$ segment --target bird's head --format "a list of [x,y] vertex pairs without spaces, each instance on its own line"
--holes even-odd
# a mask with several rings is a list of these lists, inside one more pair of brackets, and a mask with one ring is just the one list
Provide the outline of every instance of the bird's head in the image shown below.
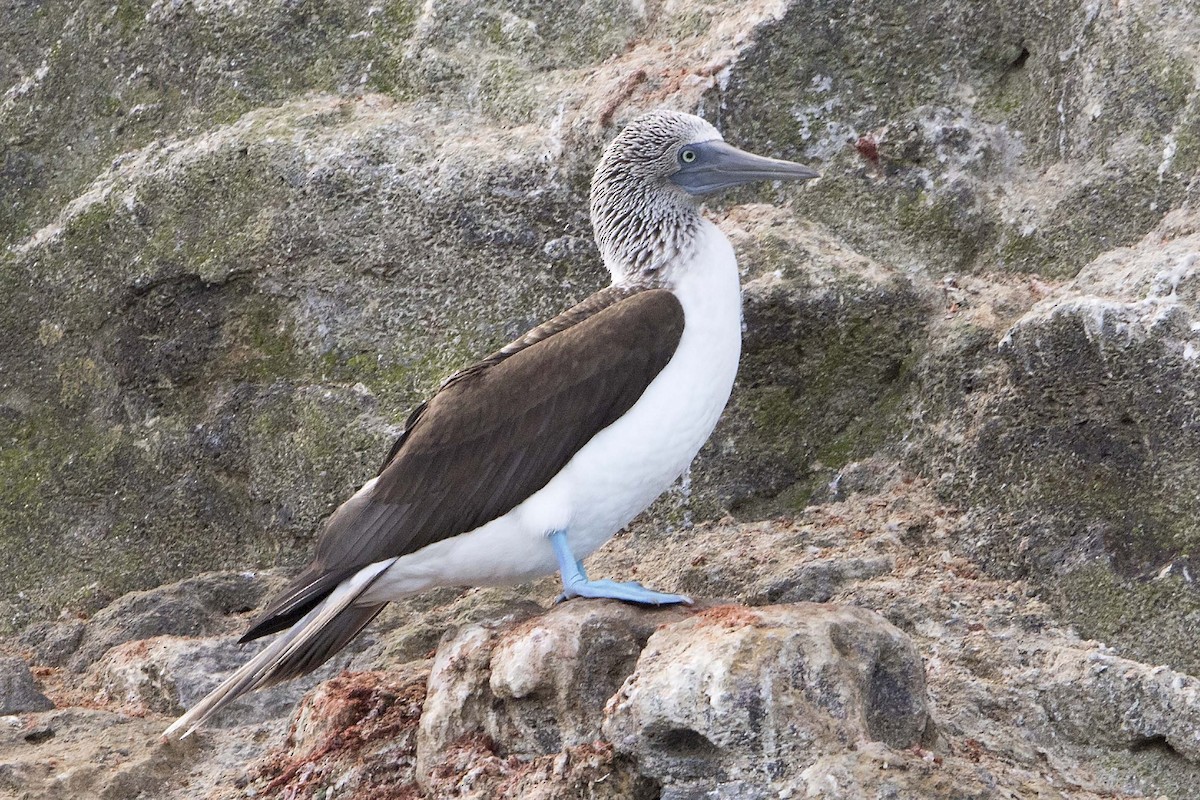
[[713,126],[698,116],[671,111],[655,111],[636,118],[608,145],[592,179],[591,212],[597,242],[615,282],[646,278],[662,268],[663,262],[679,255],[693,236],[700,218],[698,207],[703,198],[736,186],[764,180],[800,180],[818,177],[819,173],[801,164],[754,155],[728,145]]

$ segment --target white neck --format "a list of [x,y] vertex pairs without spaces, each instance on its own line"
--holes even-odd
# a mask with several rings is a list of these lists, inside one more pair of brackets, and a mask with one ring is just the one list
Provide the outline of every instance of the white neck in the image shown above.
[[[675,293],[684,309],[686,328],[710,328],[719,332],[722,341],[728,342],[735,339],[740,350],[741,316],[741,301],[739,277],[736,259],[732,246],[726,237],[713,223],[700,218],[691,243],[690,252],[662,268],[660,277],[664,286]],[[735,351],[733,359],[735,369],[737,355]]]

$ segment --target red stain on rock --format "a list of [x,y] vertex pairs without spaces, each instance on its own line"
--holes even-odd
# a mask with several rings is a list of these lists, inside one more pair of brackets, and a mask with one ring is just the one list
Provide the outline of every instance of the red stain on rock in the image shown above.
[[598,122],[602,127],[606,127],[610,124],[615,113],[633,94],[638,87],[647,80],[648,76],[645,70],[638,69],[624,77],[614,89],[612,94],[601,109],[598,115]]
[[880,156],[878,147],[878,143],[874,137],[869,135],[863,135],[855,142],[854,147],[859,154],[874,167],[879,167],[880,163]]
[[326,732],[323,739],[307,753],[299,756],[294,753],[296,729],[292,731],[284,748],[267,757],[257,771],[257,779],[269,781],[263,791],[291,798],[312,796],[336,778],[352,771],[359,774],[348,794],[339,793],[338,797],[407,800],[424,797],[411,779],[411,765],[415,758],[415,734],[424,701],[427,671],[398,678],[386,672],[344,672],[319,687],[311,696],[309,712]]
[[745,606],[728,604],[716,606],[701,611],[695,615],[707,624],[714,624],[729,628],[756,626],[761,618],[756,610]]

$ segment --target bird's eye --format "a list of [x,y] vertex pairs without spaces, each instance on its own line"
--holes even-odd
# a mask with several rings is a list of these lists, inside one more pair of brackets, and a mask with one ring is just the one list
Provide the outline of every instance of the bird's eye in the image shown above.
[[685,149],[680,153],[680,158],[683,163],[689,164],[696,161],[697,155],[695,151],[690,149]]

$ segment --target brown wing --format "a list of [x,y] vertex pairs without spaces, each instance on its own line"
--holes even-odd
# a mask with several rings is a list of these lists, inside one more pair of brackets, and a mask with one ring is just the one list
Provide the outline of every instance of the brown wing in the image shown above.
[[433,542],[464,533],[506,513],[548,483],[586,442],[630,409],[674,354],[683,330],[683,311],[674,295],[663,289],[621,290],[600,293],[448,380],[434,397],[415,411],[370,492],[348,500],[328,519],[313,562],[253,623],[243,642],[290,626],[348,576],[370,563],[414,552]]

